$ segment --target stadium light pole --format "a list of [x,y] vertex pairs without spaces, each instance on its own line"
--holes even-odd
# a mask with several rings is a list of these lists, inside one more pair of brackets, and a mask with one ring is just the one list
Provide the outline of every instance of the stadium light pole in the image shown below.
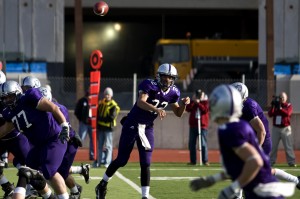
[[[267,53],[266,51],[267,59],[267,102],[269,102],[271,101],[275,91],[274,74],[273,70],[274,64],[274,18],[273,12],[274,12],[273,4],[273,0],[266,0],[266,47]],[[268,106],[268,105],[269,104],[265,105]]]
[[75,17],[75,34],[76,54],[76,98],[79,99],[83,96],[85,91],[84,86],[84,73],[83,64],[84,66],[83,57],[83,43],[82,39],[83,31],[82,10],[82,1],[80,0],[75,0],[75,11],[74,9]]

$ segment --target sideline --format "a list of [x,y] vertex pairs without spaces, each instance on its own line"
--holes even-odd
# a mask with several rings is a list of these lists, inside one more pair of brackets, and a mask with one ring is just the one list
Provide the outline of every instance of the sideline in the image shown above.
[[[134,189],[140,193],[141,194],[142,194],[141,192],[141,188],[133,182],[127,178],[117,171],[115,174],[116,174],[116,176],[128,184]],[[149,197],[147,198],[152,199],[157,199],[155,198],[149,194]]]

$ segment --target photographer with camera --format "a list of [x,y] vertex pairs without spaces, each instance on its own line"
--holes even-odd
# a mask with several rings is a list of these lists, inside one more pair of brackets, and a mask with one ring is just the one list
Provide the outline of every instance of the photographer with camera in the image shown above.
[[[201,130],[201,156],[202,161],[203,165],[208,166],[209,166],[208,157],[207,138],[209,119],[209,107],[207,95],[200,89],[199,89],[197,90],[196,90],[192,98],[192,99],[191,103],[186,106],[186,111],[190,113],[189,118],[189,145],[190,157],[190,161],[189,165],[196,165],[197,160],[196,156],[197,152],[197,139],[200,139],[199,136],[200,132],[198,131]],[[198,125],[198,121],[200,118],[200,129],[199,129]]]
[[286,157],[288,165],[292,167],[296,167],[295,160],[295,156],[293,148],[293,144],[292,133],[290,122],[293,109],[291,104],[287,102],[287,94],[283,91],[279,96],[275,96],[272,101],[270,110],[268,112],[269,117],[273,117],[272,140],[272,148],[270,156],[270,160],[272,165],[276,163],[278,147],[280,141],[281,139],[286,153]]

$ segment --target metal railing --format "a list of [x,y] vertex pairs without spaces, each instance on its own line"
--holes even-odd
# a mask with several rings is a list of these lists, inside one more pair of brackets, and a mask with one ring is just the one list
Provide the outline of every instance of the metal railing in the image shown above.
[[[122,110],[128,110],[132,107],[134,96],[133,97],[134,78],[101,78],[100,98],[102,95],[103,90],[107,87],[111,87],[114,92],[114,98],[119,104]],[[57,99],[61,103],[65,105],[69,109],[74,109],[76,102],[76,78],[56,77],[48,77],[47,82],[51,86],[52,90],[53,97]],[[210,79],[208,80],[194,79],[185,91],[183,90],[182,86],[182,82],[176,82],[176,85],[180,88],[182,96],[192,96],[195,90],[202,89],[205,93],[209,94],[213,89],[215,87],[220,84],[226,83],[230,84],[237,81],[242,81],[239,79]],[[249,96],[257,101],[263,108],[268,104],[266,94],[267,96],[267,88],[268,84],[273,83],[273,81],[261,80],[257,80],[246,79],[245,82],[249,90]],[[89,84],[89,78],[85,78],[83,82],[84,82],[84,88],[88,90]],[[137,84],[141,82],[144,79],[136,79]]]

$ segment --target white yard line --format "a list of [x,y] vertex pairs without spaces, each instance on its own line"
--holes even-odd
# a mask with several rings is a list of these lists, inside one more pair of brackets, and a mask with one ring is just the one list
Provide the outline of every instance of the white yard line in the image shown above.
[[[154,168],[149,170],[154,171],[183,171],[187,170],[202,171],[220,171],[223,169],[219,168],[212,168],[204,167],[202,168],[160,168],[158,169]],[[281,168],[282,170],[287,171],[300,171],[300,168],[284,168],[286,169]],[[132,171],[136,170],[140,170],[140,168],[129,168],[131,169],[122,168],[122,170]]]
[[[129,185],[134,189],[140,193],[141,194],[142,194],[141,192],[141,188],[133,182],[127,178],[117,171],[115,174],[116,174],[116,176],[125,182]],[[152,196],[150,194],[148,198],[151,199],[156,199]]]

